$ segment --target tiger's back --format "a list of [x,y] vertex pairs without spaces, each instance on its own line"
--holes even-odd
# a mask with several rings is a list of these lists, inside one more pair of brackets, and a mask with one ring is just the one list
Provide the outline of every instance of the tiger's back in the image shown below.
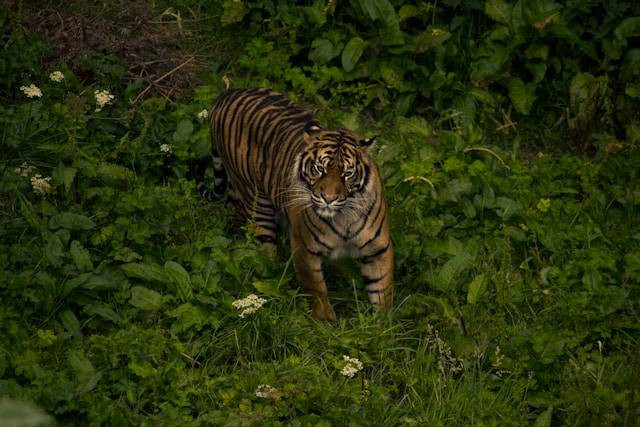
[[393,280],[393,252],[389,232],[386,200],[378,172],[368,153],[369,140],[359,140],[347,129],[327,130],[310,114],[280,94],[266,89],[246,89],[226,92],[218,98],[213,107],[210,118],[214,167],[217,172],[224,170],[231,185],[230,194],[244,216],[254,221],[257,238],[267,252],[273,251],[277,230],[275,216],[280,211],[285,213],[290,225],[290,239],[298,283],[312,296],[312,313],[315,317],[333,320],[335,316],[327,297],[327,291],[322,272],[322,258],[361,257],[363,279],[372,303],[385,310],[391,307]]

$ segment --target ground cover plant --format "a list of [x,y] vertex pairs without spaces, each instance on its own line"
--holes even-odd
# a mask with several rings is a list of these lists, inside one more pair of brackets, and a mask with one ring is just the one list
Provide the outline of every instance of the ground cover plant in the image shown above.
[[[387,1],[173,1],[44,4],[5,1],[0,13],[0,323],[0,425],[635,425],[640,414],[640,176],[640,7],[634,1]],[[207,114],[213,99],[228,86],[273,86],[308,106],[328,125],[350,127],[364,136],[378,135],[379,147],[375,156],[388,194],[396,259],[395,308],[383,326],[376,322],[353,261],[330,264],[327,284],[339,319],[335,323],[317,322],[308,316],[309,304],[295,287],[285,239],[280,241],[277,261],[260,256],[250,225],[239,226],[223,202],[201,201],[188,171],[189,162],[208,151]],[[43,9],[60,16],[41,26]],[[152,64],[147,52],[173,56]]]

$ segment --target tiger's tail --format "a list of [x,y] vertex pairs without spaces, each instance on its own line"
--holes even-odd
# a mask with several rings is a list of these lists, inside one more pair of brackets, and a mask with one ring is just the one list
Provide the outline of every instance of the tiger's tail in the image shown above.
[[[227,186],[227,175],[222,163],[222,159],[215,153],[211,155],[206,155],[196,160],[192,161],[191,168],[191,175],[195,178],[198,191],[203,198],[210,201],[217,200],[221,198]],[[214,179],[214,185],[212,189],[207,183],[205,176],[207,168],[211,164],[213,165]]]

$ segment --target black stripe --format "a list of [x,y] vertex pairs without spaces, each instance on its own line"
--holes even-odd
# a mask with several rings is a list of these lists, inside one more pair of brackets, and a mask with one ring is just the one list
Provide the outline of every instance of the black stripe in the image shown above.
[[368,264],[374,261],[378,257],[383,254],[389,249],[390,245],[390,240],[385,247],[368,256],[363,257],[362,259],[362,263],[364,264]]
[[[382,229],[385,223],[384,218],[380,221],[380,223],[376,231],[372,237],[363,244],[357,248],[361,250],[374,241],[380,236]],[[378,213],[371,223],[375,224],[380,212],[383,209],[379,209]]]
[[275,239],[271,236],[267,235],[259,235],[255,237],[259,242],[264,243],[275,243]]
[[320,244],[329,250],[333,250],[331,249],[333,248],[321,240],[319,234],[321,234],[321,230],[317,230],[319,233],[316,232],[314,228],[309,224],[307,220],[312,220],[306,215],[306,211],[302,213],[303,217],[303,222],[309,232],[313,237],[315,242]]
[[365,275],[363,275],[363,282],[365,286],[367,286],[373,283],[375,283],[383,279],[388,275],[386,273],[381,276],[377,278],[373,278]]

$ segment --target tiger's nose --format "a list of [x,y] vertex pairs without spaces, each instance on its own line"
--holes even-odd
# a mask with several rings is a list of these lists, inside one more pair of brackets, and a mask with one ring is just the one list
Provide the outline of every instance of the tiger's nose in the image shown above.
[[332,195],[324,193],[321,193],[320,195],[323,201],[328,205],[335,201],[339,198],[339,195],[335,194]]

